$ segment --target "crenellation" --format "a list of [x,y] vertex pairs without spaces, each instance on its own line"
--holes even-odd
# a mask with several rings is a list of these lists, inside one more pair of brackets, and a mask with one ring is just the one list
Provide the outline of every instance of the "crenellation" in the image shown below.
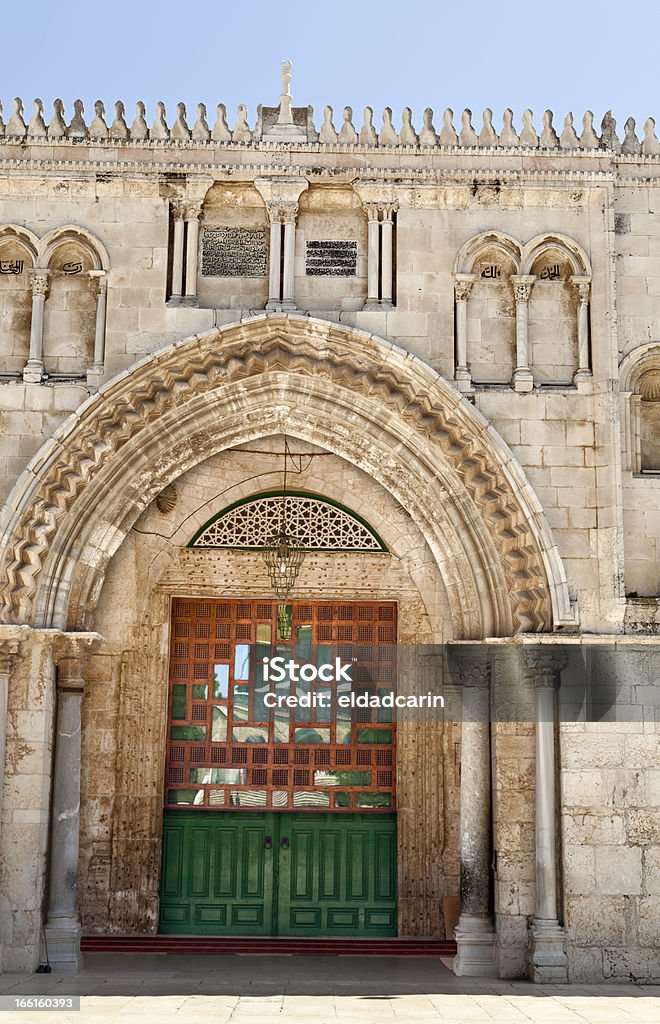
[[85,120],[83,101],[76,99],[71,120],[67,127],[62,99],[53,102],[53,115],[47,126],[43,116],[44,106],[41,98],[34,99],[34,112],[28,126],[23,117],[23,101],[18,97],[13,100],[13,114],[5,126],[0,103],[0,139],[93,140],[111,145],[121,141],[185,142],[214,143],[273,144],[284,141],[298,145],[389,147],[485,148],[504,149],[519,148],[602,150],[626,156],[654,156],[660,154],[660,145],[655,134],[655,120],[651,117],[645,121],[643,141],[637,138],[634,117],[625,122],[623,144],[618,138],[615,121],[609,111],[603,116],[600,138],[593,128],[593,113],[587,110],[582,119],[583,129],[580,136],[576,133],[571,112],[566,115],[561,136],[553,128],[553,111],[544,111],[540,138],[535,129],[531,110],[523,111],[521,133],[516,130],[513,111],[508,107],[503,113],[501,133],[496,132],[490,107],[484,110],[479,133],[472,125],[472,111],[465,109],[462,114],[460,134],[455,133],[451,108],[444,111],[442,128],[439,135],[433,125],[433,109],[425,108],[420,134],[414,128],[411,107],[402,108],[400,130],[395,126],[392,108],[384,107],[381,130],[374,128],[372,107],[365,107],[362,128],[357,132],[352,124],[352,108],[344,108],[343,123],[338,133],[332,122],[332,107],[325,107],[321,129],[315,130],[312,107],[292,108],[297,136],[291,139],[269,138],[273,131],[264,132],[263,119],[266,110],[277,112],[278,108],[258,108],[255,126],[250,130],[246,105],[239,104],[234,134],[227,127],[225,104],[217,104],[217,122],[211,131],[206,121],[206,104],[197,103],[197,118],[192,129],[188,126],[185,102],[177,103],[177,115],[171,129],[167,125],[165,106],[161,101],[157,102],[151,127],[147,125],[145,104],[139,100],[136,105],[136,116],[130,128],[125,120],[125,105],[120,99],[114,103],[115,117],[109,130],[105,120],[105,104],[99,99],[94,103],[95,116],[88,128]]

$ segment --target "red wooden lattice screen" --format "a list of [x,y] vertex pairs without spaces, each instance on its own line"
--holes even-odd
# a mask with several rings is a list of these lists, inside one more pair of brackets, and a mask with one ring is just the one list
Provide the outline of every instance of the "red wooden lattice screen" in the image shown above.
[[[381,695],[394,689],[396,669],[396,605],[392,602],[369,603],[240,601],[175,598],[172,609],[168,746],[166,768],[165,807],[173,808],[302,810],[371,811],[395,809],[395,728],[390,711],[382,707],[337,707],[337,695]],[[294,681],[287,676],[283,681],[265,680],[263,659],[277,657],[315,666],[349,664],[352,682]],[[317,697],[317,707],[266,708],[265,694]]]

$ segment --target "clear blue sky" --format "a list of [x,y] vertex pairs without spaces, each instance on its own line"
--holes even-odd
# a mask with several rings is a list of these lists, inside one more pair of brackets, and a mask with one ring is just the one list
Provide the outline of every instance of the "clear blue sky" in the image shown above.
[[597,126],[607,108],[612,108],[622,137],[625,118],[635,116],[640,138],[645,117],[654,115],[660,127],[659,12],[657,2],[599,0],[476,0],[451,3],[383,0],[282,0],[245,2],[148,0],[72,0],[57,6],[50,0],[34,0],[22,9],[4,8],[1,34],[8,33],[0,50],[0,92],[7,121],[14,95],[22,96],[28,118],[36,95],[45,101],[47,122],[52,114],[52,100],[61,95],[69,119],[74,98],[83,98],[89,122],[96,98],[102,98],[111,117],[115,99],[124,99],[130,124],[136,99],[145,100],[149,124],[153,119],[155,101],[164,100],[171,125],[177,100],[185,101],[191,125],[198,101],[205,101],[212,122],[217,102],[226,103],[232,128],[238,102],[247,104],[252,125],[257,103],[276,105],[279,93],[279,61],[283,56],[294,59],[293,104],[313,104],[318,127],[325,103],[334,106],[336,124],[346,103],[353,106],[357,123],[367,103],[375,109],[377,126],[383,106],[392,106],[398,125],[402,107],[410,105],[419,129],[423,108],[433,106],[437,129],[444,107],[453,107],[456,125],[465,106],[472,108],[478,126],[484,106],[492,107],[497,128],[506,105],[513,108],[518,129],[523,108],[532,107],[538,130],[544,108],[553,109],[557,128],[571,109],[579,126],[585,108],[595,111]]

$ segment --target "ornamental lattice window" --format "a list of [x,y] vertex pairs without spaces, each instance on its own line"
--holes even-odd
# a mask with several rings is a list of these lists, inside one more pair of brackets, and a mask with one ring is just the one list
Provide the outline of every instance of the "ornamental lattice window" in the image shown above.
[[286,498],[281,491],[258,495],[230,506],[222,511],[200,529],[190,543],[190,547],[248,549],[260,549],[267,545],[279,526],[283,515],[288,531],[302,548],[311,551],[342,551],[385,552],[387,548],[375,531],[357,515],[340,505],[313,494],[287,492]]

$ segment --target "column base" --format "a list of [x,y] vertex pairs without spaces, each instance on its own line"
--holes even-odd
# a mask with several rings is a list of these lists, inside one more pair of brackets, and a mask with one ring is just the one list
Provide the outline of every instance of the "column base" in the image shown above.
[[61,973],[74,973],[80,970],[82,963],[82,956],[80,950],[80,942],[82,929],[79,920],[63,918],[54,923],[47,923],[44,929],[45,940],[47,947],[48,960],[54,972]]
[[284,300],[269,300],[265,306],[266,311],[279,312],[297,312],[298,310],[295,302]]
[[458,367],[455,372],[454,380],[457,390],[463,394],[474,394],[474,388],[472,382],[470,371],[466,368]]
[[557,921],[538,920],[533,923],[531,930],[532,949],[530,963],[530,979],[536,983],[545,984],[551,983],[560,984],[568,984],[568,961],[565,950],[566,933]]
[[593,392],[593,373],[589,370],[583,369],[577,371],[574,375],[573,382],[579,393],[588,394]]
[[534,380],[531,371],[527,368],[519,368],[514,372],[513,379],[513,386],[515,391],[521,393],[527,393],[532,391],[534,386]]
[[496,954],[496,936],[491,921],[485,918],[473,917],[462,915],[454,932],[458,951],[453,963],[453,971],[458,976],[491,977],[497,977]]
[[181,299],[179,304],[183,307],[195,308],[199,308],[199,299],[195,296],[186,296]]
[[41,383],[44,376],[44,365],[42,361],[29,359],[26,364],[23,370],[23,381],[26,383]]
[[379,299],[367,299],[362,307],[364,311],[371,310],[381,310],[382,306]]
[[87,384],[96,388],[100,387],[103,381],[104,373],[104,365],[94,364],[87,371]]

